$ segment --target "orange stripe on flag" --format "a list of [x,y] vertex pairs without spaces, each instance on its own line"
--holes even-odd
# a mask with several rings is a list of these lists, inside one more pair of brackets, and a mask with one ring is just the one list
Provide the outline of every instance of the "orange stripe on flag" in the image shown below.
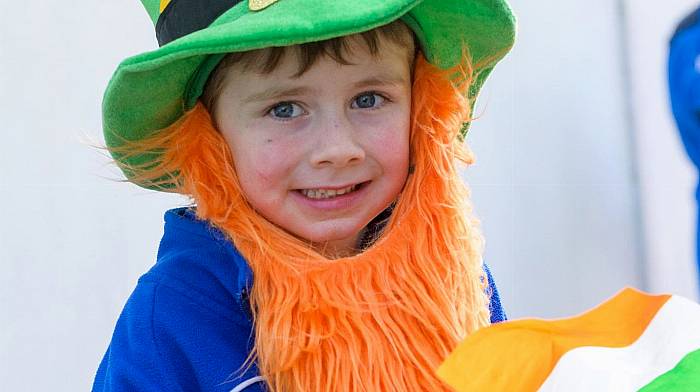
[[637,340],[658,311],[669,299],[670,295],[651,296],[628,287],[614,297],[595,308],[576,317],[548,321],[536,319],[526,319],[501,323],[480,330],[465,339],[438,369],[437,374],[459,392],[480,390],[501,391],[535,391],[540,387],[563,354],[575,348],[585,346],[625,347]]

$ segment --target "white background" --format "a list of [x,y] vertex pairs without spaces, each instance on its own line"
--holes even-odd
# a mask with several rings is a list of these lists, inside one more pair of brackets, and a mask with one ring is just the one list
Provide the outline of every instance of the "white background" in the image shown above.
[[[479,160],[466,174],[487,240],[486,262],[492,267],[509,316],[560,317],[580,312],[629,285],[657,292],[670,292],[698,298],[694,255],[695,205],[693,195],[697,175],[684,154],[670,115],[665,82],[667,42],[677,20],[697,4],[691,0],[660,2],[589,0],[539,2],[516,0],[511,3],[519,18],[519,35],[515,50],[492,74],[479,104],[479,117],[468,138]],[[0,108],[2,140],[0,147],[0,204],[4,207],[0,239],[0,390],[88,391],[121,309],[139,276],[153,264],[162,228],[162,212],[187,201],[176,196],[154,193],[117,181],[121,176],[100,150],[89,146],[101,144],[100,100],[110,76],[121,59],[156,47],[151,22],[139,2],[11,2],[2,0],[0,18]]]

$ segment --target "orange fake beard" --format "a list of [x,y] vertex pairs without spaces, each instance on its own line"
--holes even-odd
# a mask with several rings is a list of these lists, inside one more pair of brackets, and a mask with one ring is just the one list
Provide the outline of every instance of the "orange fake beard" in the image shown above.
[[[458,170],[460,163],[471,163],[472,157],[458,137],[458,130],[469,113],[469,103],[450,80],[450,73],[436,69],[422,58],[417,59],[412,98],[411,160],[414,168],[382,234],[367,250],[353,257],[329,260],[315,252],[308,244],[269,222],[256,213],[243,197],[226,143],[214,128],[207,112],[200,103],[185,118],[171,136],[163,161],[179,169],[179,191],[193,197],[200,218],[209,220],[227,234],[250,265],[254,278],[250,299],[255,322],[255,348],[252,356],[271,391],[431,391],[450,390],[433,372],[463,337],[489,323],[488,299],[485,293],[486,282],[481,265],[482,240],[476,219],[472,217],[468,190],[461,180]],[[468,87],[470,79],[461,84]]]

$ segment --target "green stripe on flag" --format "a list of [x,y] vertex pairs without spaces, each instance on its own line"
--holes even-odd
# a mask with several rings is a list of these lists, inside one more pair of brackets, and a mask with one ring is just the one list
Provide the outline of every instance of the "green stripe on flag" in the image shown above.
[[663,392],[667,391],[680,392],[695,392],[700,391],[700,350],[696,350],[688,354],[671,370],[663,374],[639,390],[639,392]]

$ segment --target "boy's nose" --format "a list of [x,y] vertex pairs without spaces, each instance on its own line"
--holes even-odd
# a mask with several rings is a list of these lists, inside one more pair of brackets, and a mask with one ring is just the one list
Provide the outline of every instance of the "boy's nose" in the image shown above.
[[328,166],[339,167],[355,164],[361,162],[365,159],[365,151],[357,138],[361,136],[349,120],[341,116],[327,122],[319,128],[315,135],[317,139],[313,144],[313,149],[311,153],[311,164],[318,167]]

